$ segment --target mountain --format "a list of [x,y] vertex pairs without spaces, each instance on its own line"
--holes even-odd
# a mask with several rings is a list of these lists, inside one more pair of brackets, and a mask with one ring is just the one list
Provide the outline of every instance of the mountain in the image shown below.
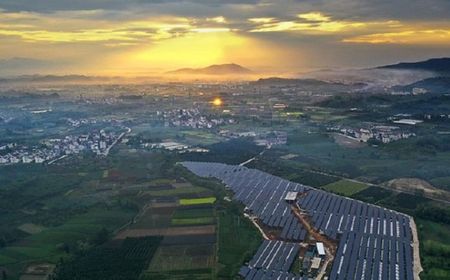
[[418,88],[425,89],[427,92],[432,93],[450,93],[450,77],[432,77],[434,78],[429,78],[421,80],[417,82],[404,86],[398,86],[392,87],[392,90],[397,91],[411,92],[414,88]]
[[314,86],[329,85],[330,83],[324,81],[313,79],[294,79],[275,77],[271,77],[269,78],[262,78],[254,82],[253,83],[257,85],[269,85],[280,86],[295,85]]
[[195,75],[245,75],[252,74],[252,71],[249,69],[241,66],[237,64],[231,63],[233,64],[227,64],[211,65],[207,67],[203,68],[183,68],[168,72],[168,74],[172,74]]
[[429,59],[425,61],[413,62],[405,62],[396,64],[388,65],[377,67],[379,69],[385,69],[408,70],[419,70],[437,72],[450,74],[450,58],[432,58],[434,59]]

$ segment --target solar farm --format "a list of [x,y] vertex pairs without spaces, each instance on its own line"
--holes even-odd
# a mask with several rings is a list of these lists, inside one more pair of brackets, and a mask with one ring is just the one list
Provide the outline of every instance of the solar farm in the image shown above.
[[242,267],[239,273],[244,279],[309,279],[304,273],[301,277],[298,271],[293,271],[293,265],[303,257],[301,250],[314,242],[319,241],[325,244],[326,256],[322,256],[321,265],[313,275],[320,277],[326,275],[331,279],[369,279],[392,280],[414,279],[413,239],[411,227],[412,220],[408,215],[333,194],[286,180],[261,171],[240,166],[206,162],[183,162],[182,165],[198,176],[218,178],[233,192],[233,198],[245,205],[245,212],[264,233],[265,240],[250,261]]

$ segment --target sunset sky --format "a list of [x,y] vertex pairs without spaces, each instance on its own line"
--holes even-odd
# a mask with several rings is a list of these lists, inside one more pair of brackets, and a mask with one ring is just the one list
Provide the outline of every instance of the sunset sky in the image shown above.
[[37,73],[115,75],[142,75],[167,71],[182,67],[201,67],[214,64],[235,62],[258,72],[293,73],[328,67],[366,67],[401,61],[413,61],[433,57],[450,56],[450,0],[296,0],[263,1],[253,0],[100,0],[0,0],[0,75],[12,75]]

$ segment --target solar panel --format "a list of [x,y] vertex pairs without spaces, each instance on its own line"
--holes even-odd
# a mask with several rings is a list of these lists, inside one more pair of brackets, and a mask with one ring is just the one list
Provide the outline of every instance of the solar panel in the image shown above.
[[[410,217],[390,210],[342,197],[309,187],[288,181],[261,171],[244,167],[215,163],[182,162],[184,166],[197,175],[205,177],[213,176],[221,180],[233,191],[235,199],[241,202],[258,218],[267,226],[275,228],[281,228],[280,238],[287,240],[304,240],[307,235],[306,231],[292,213],[289,205],[284,199],[287,191],[306,191],[295,203],[309,216],[311,223],[317,230],[321,230],[331,238],[339,240],[336,258],[332,265],[330,279],[349,277],[362,280],[362,275],[367,279],[413,279],[412,236],[409,223]],[[250,262],[246,279],[271,279],[280,277],[293,278],[294,276],[280,270],[291,265],[280,261],[290,257],[286,257],[287,247],[279,243],[263,243]],[[269,262],[270,270],[258,269],[253,265],[267,266]],[[272,262],[268,261],[272,257]],[[342,273],[337,274],[338,270]]]

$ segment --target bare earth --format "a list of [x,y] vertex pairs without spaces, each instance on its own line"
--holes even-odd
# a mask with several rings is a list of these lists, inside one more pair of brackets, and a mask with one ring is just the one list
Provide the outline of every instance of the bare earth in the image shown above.
[[351,137],[347,136],[337,133],[332,133],[333,137],[336,143],[342,146],[349,148],[360,148],[366,146],[366,144],[361,142],[358,140]]
[[416,225],[413,218],[411,216],[410,221],[410,226],[412,231],[413,243],[413,258],[414,262],[413,266],[414,280],[420,280],[419,274],[423,271],[420,260],[419,247],[419,242],[417,230]]
[[383,184],[388,188],[398,191],[414,194],[416,194],[421,191],[425,197],[434,198],[432,199],[448,202],[450,202],[450,192],[437,188],[433,186],[427,182],[423,180],[415,178],[401,178],[397,179],[393,179]]
[[115,237],[115,239],[124,239],[128,237],[134,237],[157,236],[167,236],[188,235],[215,234],[215,225],[207,225],[205,226],[179,227],[162,228],[148,229],[129,229],[119,232]]

